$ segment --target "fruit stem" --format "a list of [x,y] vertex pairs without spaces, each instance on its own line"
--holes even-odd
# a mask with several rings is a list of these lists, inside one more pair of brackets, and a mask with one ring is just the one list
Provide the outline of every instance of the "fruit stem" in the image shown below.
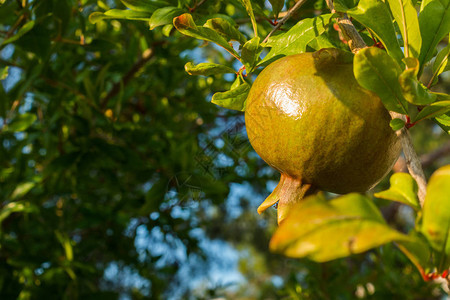
[[282,173],[280,180],[277,186],[274,190],[258,208],[258,213],[262,213],[263,211],[277,203],[277,219],[279,225],[286,217],[291,207],[302,200],[306,196],[312,194],[318,190],[314,186],[310,184],[306,184],[302,183],[301,179],[291,177],[287,175]]

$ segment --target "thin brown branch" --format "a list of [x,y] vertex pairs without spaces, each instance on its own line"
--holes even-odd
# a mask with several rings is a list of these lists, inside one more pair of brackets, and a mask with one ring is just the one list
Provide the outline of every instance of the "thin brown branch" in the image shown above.
[[201,0],[201,1],[195,4],[194,6],[195,7],[189,8],[190,13],[192,13],[197,9],[203,4],[207,1],[205,0]]
[[[409,132],[405,127],[395,132],[401,141],[407,167],[410,174],[416,181],[419,187],[418,196],[421,206],[423,206],[425,199],[427,183],[422,167],[421,163],[413,146]],[[343,16],[337,19],[340,28],[345,38],[347,39],[350,49],[355,53],[367,46],[348,17],[344,14]],[[392,119],[397,118],[405,120],[407,118],[403,115],[392,111],[390,113]],[[326,0],[329,7],[332,13],[335,13],[335,11],[332,0]]]
[[103,111],[105,109],[110,99],[116,96],[120,91],[122,86],[125,86],[135,75],[139,71],[155,54],[154,48],[150,48],[145,50],[140,58],[123,77],[120,81],[115,84],[114,85],[111,90],[101,101],[100,107]]
[[278,23],[272,30],[265,38],[263,41],[263,43],[267,42],[270,36],[276,31],[283,25],[284,25],[287,20],[307,1],[305,0],[299,0],[293,7],[288,10],[286,14]]

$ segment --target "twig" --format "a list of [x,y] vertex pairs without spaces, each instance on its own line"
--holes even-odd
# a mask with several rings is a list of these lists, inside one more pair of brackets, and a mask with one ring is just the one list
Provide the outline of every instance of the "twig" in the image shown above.
[[102,100],[100,106],[102,110],[106,108],[106,106],[110,99],[114,97],[118,94],[120,90],[122,85],[126,85],[143,66],[155,55],[155,53],[154,49],[150,48],[146,50],[145,50],[142,55],[141,57],[123,77],[120,81],[115,84],[114,85],[111,90]]
[[189,9],[190,13],[194,12],[199,7],[204,3],[207,1],[205,0],[201,0],[201,1],[195,4],[194,7],[190,8]]
[[283,25],[294,13],[297,10],[307,1],[305,0],[299,0],[293,7],[288,10],[286,14],[278,23],[266,37],[263,41],[262,43],[264,43],[268,41],[269,37]]
[[[405,127],[395,132],[401,141],[407,167],[410,174],[416,181],[419,187],[418,196],[422,208],[425,200],[427,182],[422,168],[421,163],[413,146],[409,132]],[[340,28],[345,37],[352,52],[356,53],[361,49],[367,47],[367,46],[352,23],[344,13],[343,16],[337,19]],[[394,112],[390,111],[391,119],[398,118],[405,120],[407,116]],[[336,13],[332,1],[333,0],[326,0],[329,7],[332,13]]]
[[[346,14],[339,13],[341,14],[337,19],[337,23],[340,29],[352,52],[355,53],[367,46],[362,38]],[[332,13],[336,13],[332,0],[326,0],[327,4],[330,9]]]

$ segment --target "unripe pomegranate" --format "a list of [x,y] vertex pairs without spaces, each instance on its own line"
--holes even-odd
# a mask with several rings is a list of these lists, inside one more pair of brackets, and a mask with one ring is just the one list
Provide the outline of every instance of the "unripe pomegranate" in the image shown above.
[[262,159],[281,173],[280,182],[273,192],[259,208],[258,213],[278,202],[278,223],[285,217],[291,205],[301,200],[305,195],[318,189],[335,193],[364,192],[376,185],[391,169],[401,151],[401,144],[395,133],[389,126],[390,116],[377,95],[361,87],[354,78],[352,62],[345,59],[346,55],[336,49],[323,49],[317,52],[300,54],[284,57],[267,66],[259,75],[252,86],[246,104],[245,119],[249,139],[253,147]]

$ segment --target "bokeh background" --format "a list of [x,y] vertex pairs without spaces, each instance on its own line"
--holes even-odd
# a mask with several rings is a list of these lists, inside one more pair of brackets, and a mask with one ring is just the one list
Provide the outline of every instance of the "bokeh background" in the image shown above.
[[[236,76],[188,76],[183,67],[189,61],[222,63],[239,69],[240,65],[218,48],[181,35],[173,30],[149,29],[147,22],[106,20],[93,24],[87,19],[92,12],[125,7],[119,0],[0,0],[0,299],[330,299],[445,299],[446,292],[436,283],[424,283],[413,265],[391,244],[363,254],[322,264],[291,259],[269,253],[267,244],[276,227],[276,209],[270,209],[260,216],[255,210],[276,185],[279,175],[259,158],[247,141],[243,113],[222,109],[210,103],[212,93],[227,90]],[[430,122],[424,122],[411,129],[416,149],[424,160],[435,154],[426,164],[427,175],[448,161],[448,135]],[[237,0],[224,1],[206,1],[197,9],[233,16],[244,34],[250,30],[247,14]],[[413,225],[412,213],[407,207],[375,199],[390,225],[406,233]],[[309,1],[290,22],[294,23],[325,9],[325,1]],[[449,92],[449,72],[442,74],[437,90]],[[264,13],[270,16],[270,3],[255,0]],[[196,1],[168,1],[173,5],[194,7]],[[271,24],[260,18],[262,33],[270,31]],[[386,179],[374,191],[388,188]]]

